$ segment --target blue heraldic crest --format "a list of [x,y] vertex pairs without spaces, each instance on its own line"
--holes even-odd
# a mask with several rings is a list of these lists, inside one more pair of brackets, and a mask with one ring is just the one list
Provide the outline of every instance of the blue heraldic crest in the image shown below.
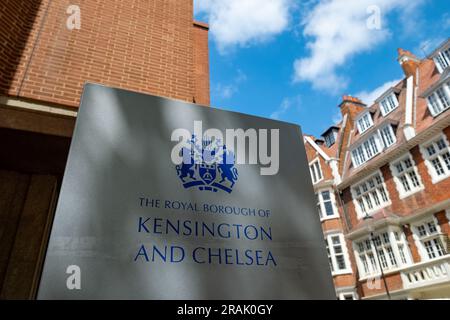
[[230,194],[238,178],[238,172],[235,166],[235,158],[234,153],[226,149],[226,147],[219,139],[213,140],[203,139],[200,144],[193,134],[189,142],[190,148],[185,147],[181,149],[181,155],[183,159],[182,163],[176,166],[177,174],[185,189],[195,187],[203,191],[217,192],[219,189]]

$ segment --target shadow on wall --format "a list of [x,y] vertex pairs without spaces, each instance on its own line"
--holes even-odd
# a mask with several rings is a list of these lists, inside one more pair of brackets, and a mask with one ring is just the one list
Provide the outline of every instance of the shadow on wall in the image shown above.
[[[37,31],[32,33],[33,28],[39,28],[47,7],[50,0],[2,0],[0,3],[0,43],[2,43],[0,50],[0,95],[18,95],[21,83],[24,78],[27,61],[23,59],[26,56],[28,60],[33,50],[31,47],[35,42]],[[40,10],[43,14],[38,14]]]

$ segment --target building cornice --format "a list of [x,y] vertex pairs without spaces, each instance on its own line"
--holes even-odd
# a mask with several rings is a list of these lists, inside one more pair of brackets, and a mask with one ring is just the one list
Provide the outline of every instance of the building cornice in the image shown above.
[[0,107],[5,106],[19,109],[23,110],[41,112],[56,115],[72,117],[77,117],[77,111],[70,107],[53,104],[50,104],[12,97],[0,96]]

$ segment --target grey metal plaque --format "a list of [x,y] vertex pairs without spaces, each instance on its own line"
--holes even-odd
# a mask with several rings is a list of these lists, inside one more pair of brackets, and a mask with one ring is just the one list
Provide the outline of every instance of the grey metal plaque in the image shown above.
[[[93,84],[87,84],[84,90],[52,229],[38,294],[38,299],[335,299],[334,291],[300,128],[296,125]],[[176,142],[170,140],[175,129],[183,128],[193,133],[195,121],[201,121],[203,129],[216,128],[224,132],[229,128],[279,130],[279,170],[275,175],[261,175],[262,164],[236,164],[227,166],[175,165],[170,157]]]

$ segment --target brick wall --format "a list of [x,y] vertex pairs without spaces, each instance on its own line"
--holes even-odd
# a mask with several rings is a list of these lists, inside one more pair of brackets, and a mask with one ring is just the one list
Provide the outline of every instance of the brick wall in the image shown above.
[[210,100],[209,75],[209,69],[208,38],[208,27],[206,24],[198,22],[194,22],[194,65],[195,87],[195,102],[201,104],[206,105],[210,105]]
[[16,74],[16,67],[18,66],[23,70],[24,66],[22,54],[30,55],[30,48],[26,48],[29,41],[31,30],[35,21],[39,19],[38,13],[40,6],[40,1],[32,0],[2,0],[0,7],[0,93],[6,93],[11,86],[17,88],[19,85],[19,78]]
[[[78,106],[83,84],[88,81],[131,90],[189,101],[195,100],[205,104],[209,103],[209,81],[207,61],[201,61],[207,54],[207,31],[203,30],[197,36],[193,22],[193,0],[112,0],[108,1],[92,0],[77,0],[81,10],[81,30],[70,30],[66,27],[67,7],[74,2],[67,0],[56,1],[42,0],[6,0],[6,5],[1,4],[0,29],[0,39],[11,44],[0,53],[0,70],[6,77],[1,76],[0,94],[35,99],[70,106]],[[201,62],[201,67],[194,65],[194,52],[201,53],[195,61]],[[3,17],[11,16],[11,12],[16,13],[5,22]],[[198,51],[193,50],[196,45],[201,46]],[[24,13],[17,15],[17,9]],[[13,25],[13,32],[9,26]]]
[[319,159],[321,171],[323,176],[323,180],[332,180],[334,179],[331,168],[330,167],[326,162],[322,156],[308,143],[306,141],[305,146],[305,148],[307,156],[308,161],[310,162],[316,159]]

